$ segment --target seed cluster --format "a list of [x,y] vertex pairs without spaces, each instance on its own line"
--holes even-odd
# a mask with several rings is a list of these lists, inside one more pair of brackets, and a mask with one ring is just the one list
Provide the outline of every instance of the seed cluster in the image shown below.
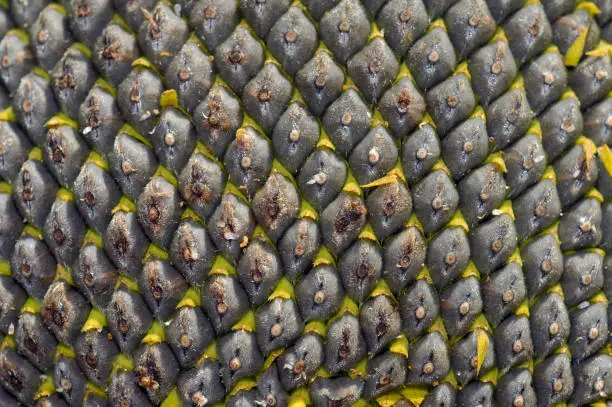
[[586,405],[612,399],[612,254],[612,5],[609,1],[401,0],[61,0],[0,0],[0,405],[75,406],[375,406],[522,406]]

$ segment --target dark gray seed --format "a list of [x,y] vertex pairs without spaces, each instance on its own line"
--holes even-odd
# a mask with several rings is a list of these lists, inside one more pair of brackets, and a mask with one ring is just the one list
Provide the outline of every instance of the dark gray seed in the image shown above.
[[457,392],[456,403],[455,405],[459,407],[466,407],[480,405],[487,407],[495,406],[496,402],[494,396],[495,389],[492,383],[487,382],[473,381],[465,387]]
[[107,154],[112,150],[115,137],[120,128],[125,124],[121,117],[121,113],[116,103],[115,97],[110,93],[100,87],[94,86],[81,106],[79,112],[79,124],[83,138],[92,146],[104,153]]
[[266,42],[267,47],[280,63],[286,72],[292,77],[313,55],[317,46],[317,38],[318,34],[314,25],[304,13],[300,7],[289,7],[289,9],[272,27],[267,35]]
[[444,229],[430,240],[427,252],[427,258],[426,265],[433,279],[436,288],[441,289],[448,285],[461,275],[469,263],[470,257],[470,246],[466,233],[462,228],[456,227],[449,227]]
[[531,107],[536,114],[540,114],[547,106],[556,101],[562,96],[568,81],[568,75],[562,58],[560,54],[555,52],[549,52],[541,55],[528,64],[522,73],[528,100]]
[[517,232],[513,222],[513,218],[509,215],[505,215],[496,216],[492,219],[471,230],[469,236],[472,260],[482,275],[488,275],[502,265],[517,248]]
[[[106,309],[106,315],[108,323],[108,328],[120,349],[123,353],[129,353],[138,346],[150,328],[153,322],[153,318],[141,296],[129,290],[123,284],[115,290],[111,301]],[[89,355],[85,360],[88,365],[91,361]],[[95,348],[91,352],[97,352]]]
[[138,278],[138,283],[140,290],[154,317],[163,322],[167,321],[172,315],[188,288],[186,282],[178,272],[172,267],[168,261],[155,259],[145,262],[142,268],[142,272]]
[[[239,321],[249,308],[249,300],[246,293],[236,278],[231,276],[218,275],[214,275],[209,278],[201,292],[202,296],[202,307],[210,319],[213,326],[218,336],[231,331],[232,326]],[[245,352],[246,356],[250,355]]]
[[612,100],[608,98],[603,101],[593,106],[584,113],[584,134],[594,142],[597,146],[601,146],[605,144],[612,144]]
[[114,266],[105,254],[103,249],[92,244],[88,244],[81,249],[79,254],[78,261],[72,271],[72,276],[76,286],[87,298],[93,305],[104,310],[111,300],[118,274]]
[[342,0],[333,8],[324,14],[319,23],[319,31],[323,41],[332,52],[336,60],[345,65],[350,57],[365,46],[370,32],[370,23],[366,12],[360,2],[355,0]]
[[582,33],[588,30],[583,49],[580,57],[595,46],[599,40],[599,28],[591,15],[588,11],[582,9],[563,16],[557,19],[552,26],[553,34],[553,43],[558,47],[561,54],[566,55],[571,47]]
[[60,357],[57,361],[54,367],[54,373],[53,377],[55,386],[59,393],[70,405],[77,406],[81,406],[84,400],[86,393],[87,378],[82,373],[75,359],[72,358]]
[[497,208],[501,205],[505,198],[507,187],[502,172],[498,166],[492,163],[488,163],[473,171],[461,180],[458,185],[458,189],[460,192],[460,208],[463,216],[470,227],[472,227],[487,219],[493,212]]
[[107,385],[109,377],[113,368],[112,362],[119,353],[119,349],[114,341],[109,331],[105,327],[101,330],[91,330],[80,334],[75,343],[75,358],[81,370],[87,377],[92,382],[101,386]]
[[282,386],[279,373],[276,365],[274,363],[260,375],[257,381],[257,388],[260,394],[260,403],[267,406],[273,406],[280,405],[278,406],[288,405],[289,399],[289,395]]
[[574,391],[570,399],[570,403],[577,405],[584,405],[608,397],[612,392],[612,377],[609,373],[612,369],[612,357],[608,355],[598,354],[573,367],[574,385]]
[[280,71],[274,63],[267,63],[256,76],[247,83],[243,90],[242,101],[245,111],[259,123],[265,133],[271,133],[290,101],[292,93],[292,87],[289,81]]
[[288,9],[290,4],[290,0],[267,0],[263,1],[259,0],[240,0],[240,10],[245,19],[253,28],[259,37],[264,38],[270,29],[274,24]]
[[473,118],[465,121],[457,126],[451,131],[447,135],[442,141],[442,157],[455,180],[461,179],[470,171],[481,164],[486,158],[488,153],[489,141],[484,121],[480,118]]
[[320,148],[308,157],[301,168],[297,181],[301,191],[304,197],[317,211],[321,211],[336,198],[341,191],[345,182],[347,174],[347,168],[345,162],[334,152],[326,148]]
[[211,56],[204,53],[196,41],[187,41],[168,66],[164,80],[166,87],[177,91],[179,104],[190,113],[193,113],[196,108],[205,98],[216,79]]
[[199,37],[204,43],[209,50],[215,50],[232,32],[234,28],[239,22],[238,2],[228,2],[224,0],[198,0],[194,5],[189,14],[189,22]]
[[119,370],[110,377],[110,384],[108,388],[109,401],[114,405],[122,405],[150,407],[154,405],[149,400],[145,391],[138,386],[136,374],[134,371]]
[[412,73],[417,84],[421,90],[425,91],[433,87],[451,75],[457,62],[455,51],[446,31],[441,28],[434,28],[415,43],[408,52],[406,62]]
[[506,166],[505,181],[509,189],[508,194],[508,198],[515,198],[521,194],[527,188],[541,179],[547,164],[546,154],[539,137],[534,134],[527,134],[509,147],[504,152],[504,162]]
[[298,89],[308,105],[309,109],[317,116],[321,116],[329,105],[341,95],[344,78],[344,74],[341,68],[335,63],[330,55],[324,51],[319,51],[295,74],[294,81],[295,85]]
[[439,158],[441,153],[441,147],[435,130],[430,124],[419,125],[419,126],[413,133],[409,135],[402,146],[402,155],[401,157],[404,173],[409,184],[412,185],[428,173]]
[[366,343],[360,328],[359,321],[354,315],[346,314],[330,322],[327,332],[325,348],[325,367],[330,373],[334,374],[342,372],[347,372],[354,367],[366,356],[367,348]]
[[320,224],[322,232],[323,241],[334,255],[337,256],[346,250],[358,237],[361,230],[366,222],[367,209],[362,198],[351,194],[347,192],[342,192],[339,196],[326,207],[321,214]]
[[585,58],[570,74],[569,84],[576,93],[581,103],[581,108],[584,109],[603,99],[608,92],[612,89],[612,64],[609,54],[602,57],[593,56]]
[[530,372],[527,368],[520,368],[508,373],[501,378],[497,384],[495,397],[499,406],[514,406],[520,404],[532,406],[537,404],[536,399],[536,394],[532,382],[532,376]]
[[[461,385],[465,385],[479,376],[488,372],[491,368],[495,367],[495,355],[493,337],[487,332],[478,330],[474,330],[466,335],[466,336],[453,345],[451,352],[451,364],[454,374]],[[484,350],[484,358],[480,365],[478,358],[480,333],[482,333],[489,339]]]
[[267,356],[271,352],[277,349],[287,347],[300,337],[304,328],[304,324],[300,315],[296,303],[291,299],[287,299],[277,298],[266,303],[259,308],[255,314],[257,342],[263,354]]
[[571,13],[574,9],[576,5],[576,0],[544,0],[541,2],[548,17],[549,21],[553,22],[563,15]]
[[198,288],[202,286],[213,263],[216,250],[206,230],[205,226],[194,220],[188,219],[184,219],[179,225],[174,235],[170,245],[170,258],[173,264],[181,273],[189,285]]
[[70,47],[64,54],[50,73],[51,77],[53,91],[58,102],[62,112],[72,117],[78,117],[79,109],[98,77],[89,57],[76,47]]
[[150,12],[156,4],[155,0],[130,0],[126,2],[122,0],[113,0],[114,5],[117,12],[127,23],[130,26],[132,30],[137,31],[145,19],[144,14],[141,9],[144,9]]
[[566,354],[560,353],[551,356],[535,366],[533,376],[533,383],[536,393],[539,405],[546,407],[551,407],[558,403],[568,400],[573,393],[574,385],[574,379],[572,374],[570,357]]
[[572,311],[570,315],[571,325],[571,331],[568,340],[569,347],[572,355],[572,361],[578,363],[599,351],[599,350],[608,340],[607,310],[605,305],[601,303],[594,303],[586,307]]
[[40,229],[44,228],[44,223],[54,201],[59,186],[41,161],[29,160],[23,164],[19,173],[14,179],[13,188],[13,197],[15,204],[25,221]]
[[432,389],[425,397],[421,404],[422,407],[442,407],[455,405],[456,392],[452,385],[448,383],[441,383]]
[[229,175],[230,181],[252,197],[258,189],[263,186],[267,179],[273,164],[273,151],[267,139],[262,136],[259,132],[251,127],[243,128],[236,132],[235,138],[230,145],[227,150],[224,157],[225,168]]
[[56,337],[60,342],[71,344],[75,341],[88,317],[91,307],[85,298],[76,290],[69,285],[66,281],[59,279],[50,286],[41,305],[41,316],[44,324]]
[[132,62],[140,56],[140,51],[135,36],[127,31],[120,25],[115,23],[110,23],[97,38],[93,47],[92,60],[97,69],[102,75],[106,79],[114,86],[118,86],[121,82],[130,72],[132,68]]
[[601,208],[599,202],[595,199],[585,199],[578,202],[567,211],[561,219],[558,228],[558,234],[561,241],[561,248],[564,252],[570,250],[578,250],[590,247],[594,247],[598,246],[602,238],[602,232],[601,228],[602,214]]
[[303,104],[296,102],[290,105],[278,119],[275,125],[272,137],[273,148],[279,161],[294,175],[301,169],[304,162],[314,149],[320,135],[319,125],[315,117],[313,117]]
[[390,392],[403,386],[407,375],[406,361],[403,355],[388,351],[368,361],[367,370],[367,377],[364,389],[364,397],[370,400]]
[[305,321],[316,319],[324,320],[328,319],[339,311],[344,297],[344,290],[339,276],[335,268],[330,265],[321,265],[314,268],[309,272],[296,284],[295,288],[296,296],[300,312]]
[[121,194],[117,185],[110,174],[93,162],[89,162],[84,165],[81,170],[74,183],[74,193],[75,201],[82,215],[90,227],[100,234],[104,232],[110,221],[112,216],[112,210],[119,201]]
[[396,143],[384,126],[378,125],[371,130],[358,144],[351,153],[348,161],[355,177],[360,184],[368,184],[383,176],[393,168],[396,164],[399,152]]
[[12,277],[16,281],[27,291],[29,295],[39,300],[42,300],[47,290],[53,281],[55,276],[57,264],[54,257],[47,246],[44,242],[28,235],[23,235],[15,244],[11,263]]
[[383,117],[388,123],[390,130],[394,137],[400,140],[406,135],[413,131],[423,118],[426,112],[425,101],[423,97],[418,91],[412,81],[408,78],[404,78],[399,81],[390,88],[382,97],[378,105],[378,107]]
[[54,362],[54,357],[57,346],[57,340],[42,323],[42,320],[39,314],[34,314],[27,312],[23,312],[20,316],[14,331],[14,338],[16,350],[22,355],[26,357],[34,366],[43,371],[47,371],[53,368]]
[[9,92],[14,92],[20,83],[21,78],[27,74],[35,64],[35,57],[30,49],[28,44],[18,35],[9,33],[0,40],[0,56],[1,60],[0,67],[0,77]]
[[377,295],[367,300],[363,305],[360,311],[359,319],[363,334],[368,347],[368,354],[377,354],[385,350],[388,346],[401,332],[401,319],[399,310],[394,300],[390,297],[383,295]]
[[264,239],[255,239],[245,248],[238,264],[237,269],[238,277],[248,296],[252,305],[257,306],[264,304],[272,293],[279,281],[283,275],[283,269],[278,255],[274,249]]
[[271,239],[275,242],[280,238],[285,230],[296,220],[300,206],[300,198],[294,185],[287,179],[279,173],[274,171],[260,190],[255,193],[252,202],[252,209],[256,220],[263,228]]
[[204,100],[195,109],[192,119],[198,133],[198,136],[216,157],[222,157],[228,145],[234,138],[236,132],[241,125],[243,120],[243,114],[239,100],[234,97],[225,87],[219,85],[213,87]]
[[372,123],[372,117],[368,107],[361,98],[355,89],[350,88],[345,91],[330,105],[322,119],[323,126],[334,145],[340,155],[347,157],[355,145],[365,137]]
[[44,153],[44,158],[45,162],[61,186],[71,187],[79,172],[89,153],[89,147],[79,134],[78,130],[65,125],[63,126],[49,128],[47,132]]
[[2,193],[0,197],[0,258],[4,260],[10,259],[15,243],[21,234],[24,227],[22,218],[15,205],[13,198],[10,194]]
[[373,104],[379,100],[383,93],[393,82],[399,71],[399,64],[394,54],[385,41],[381,38],[375,38],[364,47],[348,61],[347,66],[348,73],[358,86],[367,101]]
[[135,67],[125,78],[118,87],[117,96],[117,102],[122,114],[131,125],[139,132],[145,135],[153,129],[154,125],[155,111],[160,110],[160,102],[163,85],[160,78],[151,70],[139,67]]
[[25,162],[32,147],[32,144],[26,135],[22,131],[18,124],[10,121],[0,121],[0,177],[7,181],[13,181],[20,171],[23,162]]
[[251,34],[245,26],[238,26],[232,34],[222,43],[215,48],[215,66],[220,75],[232,89],[236,93],[241,94],[244,87],[252,77],[256,75],[262,67],[264,62],[264,58],[262,46]]
[[14,351],[9,348],[0,353],[0,382],[6,390],[15,396],[19,400],[24,403],[32,404],[39,387],[39,380],[34,379],[40,376],[40,372],[31,364],[25,359],[21,357]]
[[123,193],[133,200],[137,200],[142,191],[158,167],[158,162],[156,157],[151,148],[140,141],[132,137],[127,133],[121,132],[115,139],[113,148],[108,155],[109,167],[111,173],[119,185]]
[[572,307],[589,298],[603,287],[602,256],[599,253],[582,251],[564,256],[564,272],[561,281],[565,302],[568,307]]
[[32,141],[41,147],[45,142],[46,129],[45,124],[59,109],[55,101],[50,82],[34,72],[30,72],[21,79],[18,86],[14,92],[13,101],[14,112],[17,120],[21,126],[27,133]]
[[496,21],[500,23],[504,20],[510,15],[523,6],[524,2],[521,0],[487,0],[487,4],[491,14]]
[[333,7],[340,0],[304,0],[304,5],[307,7],[310,14],[316,21],[319,21],[325,12]]
[[473,110],[476,104],[475,97],[468,79],[464,74],[458,74],[451,77],[439,84],[428,92],[426,97],[428,110],[437,126],[437,131],[441,138],[442,138],[455,126],[469,117]]
[[500,150],[505,148],[513,142],[521,137],[528,129],[534,115],[530,107],[525,94],[522,90],[516,89],[508,92],[497,99],[486,109],[487,129],[489,139],[493,145],[493,150]]
[[385,242],[384,247],[384,258],[383,277],[393,292],[397,294],[411,282],[418,274],[421,270],[425,262],[427,247],[424,239],[419,230],[415,227],[411,226],[403,230]]
[[170,6],[163,2],[158,2],[154,9],[150,13],[144,9],[143,13],[145,20],[141,24],[138,30],[138,43],[145,56],[149,59],[154,66],[162,72],[166,71],[173,58],[177,55],[188,38],[189,34],[189,30],[186,22],[180,16],[176,15]]
[[163,401],[174,386],[179,374],[180,370],[179,366],[168,345],[162,342],[157,344],[143,344],[134,351],[134,369],[136,376],[136,382],[140,387],[144,389],[149,398],[155,405],[159,405]]
[[322,364],[324,359],[324,344],[322,339],[318,334],[309,333],[299,338],[292,347],[289,348],[276,359],[279,376],[280,381],[285,390],[290,391],[307,384],[308,381],[319,368]]
[[16,282],[11,276],[0,276],[0,332],[6,334],[10,332],[11,326],[16,327],[21,310],[27,299],[27,294]]
[[40,66],[49,72],[59,60],[73,40],[68,25],[68,19],[63,10],[52,6],[49,6],[40,12],[36,20],[29,29],[30,35],[30,46]]
[[113,16],[114,8],[111,0],[67,0],[64,4],[70,17],[70,28],[77,39],[89,47],[92,47],[98,37],[103,31],[105,27]]
[[49,2],[49,0],[33,0],[24,2],[20,0],[10,0],[10,16],[17,27],[25,29],[32,25],[43,9]]
[[435,331],[425,335],[416,342],[411,348],[407,361],[409,367],[406,383],[413,385],[431,385],[443,379],[450,372],[450,358],[448,346],[439,332]]
[[400,181],[396,181],[389,184],[380,186],[373,190],[368,196],[366,200],[366,205],[368,209],[368,219],[373,229],[378,240],[383,241],[389,236],[399,231],[409,219],[412,212],[412,198],[409,190],[404,183]]
[[346,294],[356,301],[360,303],[364,301],[375,287],[381,275],[383,263],[382,252],[375,242],[365,239],[360,239],[347,249],[341,256],[338,262],[338,272],[341,278]]
[[486,43],[494,34],[496,27],[496,23],[487,6],[484,0],[461,0],[447,10],[444,20],[450,37],[457,52],[460,60],[466,58],[474,51]]
[[422,0],[391,0],[383,6],[376,18],[379,27],[384,30],[384,36],[390,47],[400,59],[403,57],[414,43],[424,34],[429,24],[430,20]]
[[504,31],[508,40],[513,54],[520,65],[543,52],[548,46],[552,39],[552,29],[546,15],[544,10],[540,4],[531,4],[522,8],[507,19],[503,26]]
[[228,256],[235,262],[239,257],[241,250],[240,246],[244,239],[250,236],[255,227],[255,222],[250,210],[246,203],[239,198],[232,194],[225,194],[222,199],[221,202],[209,220],[208,225],[208,231],[212,241],[216,245],[217,249]]
[[82,219],[74,202],[68,201],[58,198],[51,208],[43,228],[43,236],[48,246],[54,254],[59,263],[70,269],[77,259],[80,247],[87,231],[87,227],[84,220]]
[[432,172],[419,182],[412,188],[413,202],[413,210],[421,223],[426,236],[434,233],[447,223],[452,218],[459,203],[459,195],[453,183],[448,176],[443,170],[437,170]]
[[544,179],[531,187],[520,196],[513,201],[513,210],[515,217],[515,224],[518,235],[520,241],[524,241],[529,237],[544,230],[551,225],[560,217],[561,211],[561,204],[557,190],[553,181],[548,179]]
[[217,349],[220,366],[220,372],[226,389],[231,389],[236,382],[243,378],[256,375],[262,369],[264,361],[263,357],[257,346],[255,334],[242,330],[236,330],[220,338]]
[[120,272],[134,277],[141,273],[141,268],[142,260],[149,246],[149,241],[138,222],[137,213],[132,212],[116,211],[104,232],[104,246],[106,251],[110,258],[119,269]]
[[549,288],[557,282],[563,273],[563,256],[554,236],[549,233],[541,237],[537,237],[527,243],[521,250],[521,256],[523,260],[524,274],[529,296],[532,299]]
[[496,364],[499,370],[505,374],[514,367],[532,358],[533,356],[533,346],[528,317],[512,315],[504,320],[497,328],[495,332],[494,337],[496,356]]
[[500,40],[476,50],[469,60],[469,70],[472,77],[472,86],[475,94],[478,96],[480,104],[485,107],[508,89],[517,73],[517,69],[515,61],[507,42]]
[[440,314],[450,338],[456,338],[466,333],[483,308],[483,302],[481,296],[479,282],[474,276],[468,278],[459,280],[452,285],[440,292]]
[[599,169],[593,157],[586,154],[585,147],[580,145],[576,145],[558,159],[553,166],[556,174],[557,188],[562,206],[565,208],[575,202],[589,190],[594,186],[598,176]]
[[168,246],[179,223],[182,210],[180,203],[180,198],[178,192],[174,186],[161,176],[155,176],[151,180],[145,187],[138,199],[137,205],[138,211],[138,219],[148,237],[155,243],[163,247]]
[[[600,242],[600,247],[609,252],[612,247],[612,203],[607,202],[602,205],[602,226],[601,224],[603,238],[601,244]],[[612,277],[610,280],[612,289]],[[605,278],[606,282],[609,280]]]
[[491,325],[496,326],[507,316],[511,314],[523,301],[527,295],[526,286],[520,264],[511,262],[499,269],[490,276],[489,280],[485,281],[482,286],[484,309],[485,316]]
[[364,383],[359,379],[353,379],[343,376],[335,378],[318,378],[313,381],[310,387],[310,395],[314,407],[327,407],[331,405],[345,406],[349,406],[359,400],[363,391]]
[[283,237],[279,240],[278,245],[279,254],[284,268],[284,273],[289,279],[293,280],[305,272],[311,265],[318,251],[321,239],[321,235],[318,223],[306,217],[296,221],[288,228]]
[[202,363],[189,370],[183,371],[178,378],[177,383],[178,392],[181,402],[188,405],[196,401],[205,400],[206,403],[215,403],[223,400],[225,393],[225,389],[221,380],[221,376],[218,362],[206,359]]
[[195,131],[189,119],[177,109],[173,107],[166,107],[161,113],[156,124],[148,138],[150,139],[154,147],[155,153],[163,165],[164,165],[175,174],[179,174],[187,162],[196,144],[196,136]]
[[567,149],[572,146],[582,132],[583,126],[583,118],[580,109],[579,102],[574,98],[568,98],[557,102],[539,116],[539,120],[542,131],[542,143],[548,157],[549,162],[555,160]]

